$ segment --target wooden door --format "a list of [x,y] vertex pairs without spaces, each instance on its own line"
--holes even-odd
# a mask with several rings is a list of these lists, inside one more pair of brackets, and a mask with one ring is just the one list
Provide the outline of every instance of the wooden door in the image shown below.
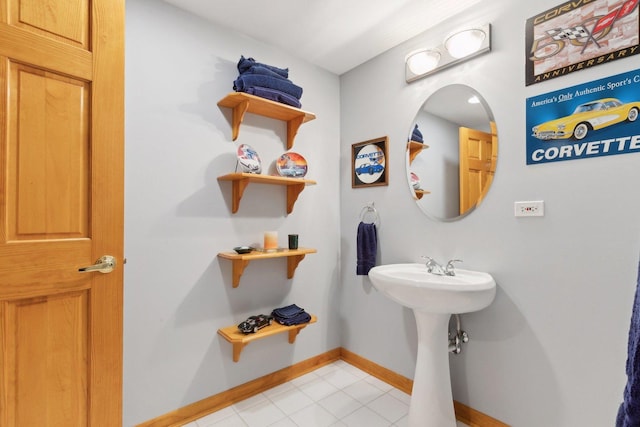
[[482,199],[488,190],[492,181],[494,175],[497,157],[497,136],[495,132],[491,133],[484,132],[474,129],[459,127],[459,133],[460,163],[459,167],[460,179],[460,214],[463,214],[478,204]]
[[[36,427],[119,426],[122,422],[122,306],[123,196],[124,2],[111,0],[0,0],[0,219],[0,426]],[[113,255],[118,265],[112,273],[80,273],[79,269],[92,264],[102,255]]]

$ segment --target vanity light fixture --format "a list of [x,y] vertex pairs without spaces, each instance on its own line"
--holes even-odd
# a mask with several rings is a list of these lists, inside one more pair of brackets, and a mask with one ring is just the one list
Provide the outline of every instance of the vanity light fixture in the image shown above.
[[446,49],[451,56],[457,59],[466,57],[480,50],[482,43],[486,37],[486,33],[482,30],[478,29],[468,29],[455,33],[447,38],[444,43]]
[[406,61],[408,69],[413,73],[417,75],[423,74],[433,70],[437,67],[441,57],[440,51],[424,49],[423,50],[415,51],[408,55]]
[[416,50],[408,54],[405,59],[405,78],[407,83],[409,83],[439,71],[445,68],[467,60],[479,55],[490,51],[491,47],[491,43],[490,24],[486,24],[479,27],[461,30],[454,33],[446,37],[442,45],[433,48]]

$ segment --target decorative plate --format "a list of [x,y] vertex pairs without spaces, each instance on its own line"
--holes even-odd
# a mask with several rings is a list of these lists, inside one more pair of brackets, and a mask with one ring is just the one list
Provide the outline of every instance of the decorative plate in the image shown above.
[[411,172],[410,176],[411,184],[414,190],[420,190],[420,180],[418,176],[415,173]]
[[260,174],[262,170],[261,161],[259,157],[257,152],[250,146],[246,144],[241,144],[237,150],[237,157],[243,172],[258,174]]
[[301,178],[306,175],[308,168],[305,158],[300,154],[293,152],[288,152],[281,155],[278,159],[276,163],[277,172],[284,177],[290,177]]

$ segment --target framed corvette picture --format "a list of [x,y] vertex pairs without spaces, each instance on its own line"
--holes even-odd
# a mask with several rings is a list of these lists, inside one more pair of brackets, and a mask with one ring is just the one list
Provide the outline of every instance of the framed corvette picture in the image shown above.
[[387,136],[358,143],[352,145],[352,188],[356,188],[388,185],[388,138]]

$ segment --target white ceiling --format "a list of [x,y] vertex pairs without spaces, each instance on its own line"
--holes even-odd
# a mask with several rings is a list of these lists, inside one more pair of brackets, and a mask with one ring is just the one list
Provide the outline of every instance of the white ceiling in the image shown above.
[[168,3],[202,17],[221,26],[235,30],[277,47],[294,56],[306,60],[338,75],[342,74],[395,46],[425,31],[450,17],[462,12],[481,0],[261,0],[163,0]]

